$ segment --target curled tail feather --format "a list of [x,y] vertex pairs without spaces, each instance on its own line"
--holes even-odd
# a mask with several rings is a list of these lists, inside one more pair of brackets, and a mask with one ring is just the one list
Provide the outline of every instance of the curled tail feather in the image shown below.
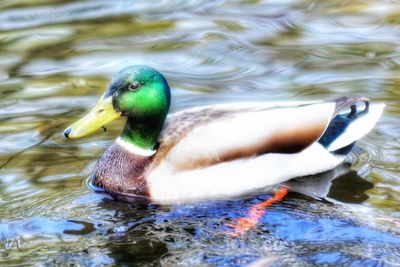
[[[333,117],[325,132],[319,140],[318,142],[331,152],[334,153],[343,155],[348,153],[354,145],[357,140],[369,132],[374,126],[381,115],[385,106],[383,103],[375,104],[370,104],[369,99],[362,97],[340,97],[342,98],[335,99],[336,105]],[[364,102],[364,106],[359,106]]]

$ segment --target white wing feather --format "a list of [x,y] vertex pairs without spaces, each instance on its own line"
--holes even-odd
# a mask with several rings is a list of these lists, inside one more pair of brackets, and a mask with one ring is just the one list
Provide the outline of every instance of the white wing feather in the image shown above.
[[[173,147],[164,159],[172,165],[181,166],[194,162],[200,159],[214,158],[218,158],[228,151],[245,149],[250,146],[256,145],[264,140],[269,140],[274,138],[281,133],[296,131],[300,134],[302,130],[322,124],[326,128],[329,123],[335,107],[335,103],[320,103],[306,106],[272,109],[268,109],[264,111],[238,113],[231,117],[220,119],[210,123],[196,127],[180,140],[178,144]],[[320,133],[322,134],[325,128]]]

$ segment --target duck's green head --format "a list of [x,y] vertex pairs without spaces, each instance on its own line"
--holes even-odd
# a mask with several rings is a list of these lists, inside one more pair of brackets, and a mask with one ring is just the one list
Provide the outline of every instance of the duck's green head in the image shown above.
[[[79,138],[90,134],[110,122],[122,116],[128,117],[128,122],[123,132],[122,137],[128,141],[144,148],[151,147],[155,141],[153,137],[157,138],[162,127],[169,109],[170,101],[170,90],[166,80],[161,73],[151,67],[139,65],[133,65],[120,70],[113,78],[108,88],[94,108],[84,117],[70,126],[64,131],[64,135],[68,138]],[[140,137],[137,135],[147,135]]]

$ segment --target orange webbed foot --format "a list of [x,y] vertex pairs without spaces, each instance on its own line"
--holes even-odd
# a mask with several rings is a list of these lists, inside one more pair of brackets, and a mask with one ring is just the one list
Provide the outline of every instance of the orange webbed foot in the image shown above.
[[225,233],[232,236],[240,236],[242,235],[254,227],[258,223],[260,219],[266,212],[265,208],[283,199],[287,195],[288,191],[287,187],[282,187],[275,193],[273,197],[263,202],[251,206],[248,216],[236,219],[236,221],[232,223],[226,225],[234,229]]

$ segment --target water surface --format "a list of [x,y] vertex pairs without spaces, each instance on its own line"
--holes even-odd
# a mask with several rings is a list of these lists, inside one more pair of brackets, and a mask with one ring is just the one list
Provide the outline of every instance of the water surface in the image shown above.
[[[276,266],[300,266],[317,264],[392,266],[400,263],[400,77],[400,3],[396,1],[310,1],[306,0],[264,1],[79,1],[49,0],[31,1],[0,1],[0,265],[15,266],[32,264],[97,266],[102,265],[142,265],[240,266],[267,262]],[[173,89],[172,111],[207,104],[248,100],[303,100],[328,99],[343,95],[363,95],[388,104],[384,115],[374,130],[360,142],[349,158],[349,163],[329,173],[296,181],[290,185],[293,189],[283,201],[270,207],[257,226],[242,237],[233,237],[225,234],[228,223],[239,217],[245,216],[251,205],[271,197],[268,192],[231,200],[172,206],[141,206],[116,202],[89,189],[86,181],[96,161],[119,133],[123,121],[112,123],[106,132],[99,132],[87,138],[71,141],[63,139],[62,130],[92,107],[114,73],[121,68],[133,64],[151,65],[164,73]]]

